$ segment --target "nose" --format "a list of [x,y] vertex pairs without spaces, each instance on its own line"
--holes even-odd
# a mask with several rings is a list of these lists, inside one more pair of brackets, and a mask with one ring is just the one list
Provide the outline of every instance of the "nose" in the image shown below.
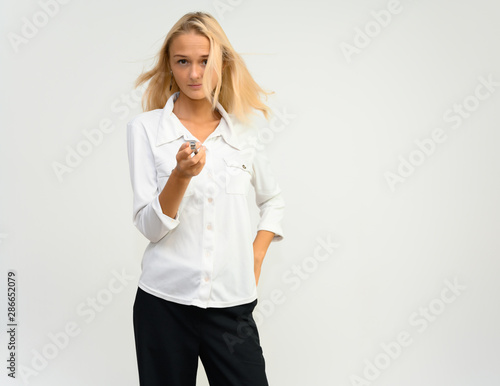
[[200,81],[203,74],[203,68],[200,66],[196,64],[195,64],[191,66],[190,76],[193,81]]

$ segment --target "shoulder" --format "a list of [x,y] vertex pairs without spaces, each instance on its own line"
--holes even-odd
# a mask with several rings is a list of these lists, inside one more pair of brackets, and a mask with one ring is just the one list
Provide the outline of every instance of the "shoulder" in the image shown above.
[[231,133],[235,142],[237,143],[240,150],[245,150],[247,151],[255,146],[255,143],[258,138],[258,131],[254,123],[255,122],[251,122],[243,123],[232,114],[228,114],[229,118],[231,122]]
[[137,127],[141,127],[147,131],[156,130],[159,124],[162,114],[163,109],[156,109],[154,110],[148,111],[140,113],[128,121],[127,126],[129,131],[133,129],[131,128]]

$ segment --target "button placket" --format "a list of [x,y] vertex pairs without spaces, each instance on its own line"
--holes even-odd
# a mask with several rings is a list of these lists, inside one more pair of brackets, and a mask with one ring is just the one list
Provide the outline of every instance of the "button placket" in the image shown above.
[[[215,234],[214,230],[215,214],[215,206],[213,203],[213,197],[209,196],[203,199],[202,211],[203,211],[201,219],[203,222],[202,243],[203,251],[203,257],[201,263],[202,268],[200,272],[201,278],[200,299],[207,302],[209,301],[211,290],[211,279],[213,275],[215,244]],[[214,173],[211,152],[206,152],[206,163],[204,167],[206,169],[206,173],[203,178],[207,181],[201,181],[205,187],[211,180]]]

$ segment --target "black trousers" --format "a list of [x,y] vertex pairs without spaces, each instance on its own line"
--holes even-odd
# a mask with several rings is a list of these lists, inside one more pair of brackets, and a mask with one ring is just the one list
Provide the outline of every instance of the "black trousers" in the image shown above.
[[252,315],[258,299],[250,303],[226,308],[203,308],[170,302],[150,294],[138,288],[133,308],[133,322],[140,386],[195,386],[199,356],[203,365],[211,386],[268,386],[265,370],[265,361],[260,343],[257,327]]

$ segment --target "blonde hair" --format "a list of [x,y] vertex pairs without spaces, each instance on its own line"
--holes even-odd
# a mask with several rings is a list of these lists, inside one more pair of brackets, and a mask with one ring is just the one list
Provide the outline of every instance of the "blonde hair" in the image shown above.
[[[266,119],[269,120],[271,109],[260,100],[260,94],[270,95],[275,93],[265,91],[257,84],[250,74],[241,56],[234,50],[222,28],[213,16],[204,12],[190,12],[181,17],[168,33],[161,48],[160,52],[156,55],[157,61],[154,67],[150,71],[144,72],[138,77],[135,83],[135,88],[150,80],[142,99],[142,107],[144,111],[148,111],[164,107],[169,97],[180,89],[173,78],[169,61],[170,54],[169,49],[174,38],[182,34],[193,32],[208,38],[210,43],[210,51],[204,73],[202,87],[207,99],[211,104],[212,112],[216,109],[217,101],[222,105],[228,114],[232,114],[243,123],[249,123],[248,115],[254,113],[253,109],[261,111]],[[217,83],[214,90],[211,76],[215,72],[217,76]],[[172,81],[172,90],[168,89]]]

